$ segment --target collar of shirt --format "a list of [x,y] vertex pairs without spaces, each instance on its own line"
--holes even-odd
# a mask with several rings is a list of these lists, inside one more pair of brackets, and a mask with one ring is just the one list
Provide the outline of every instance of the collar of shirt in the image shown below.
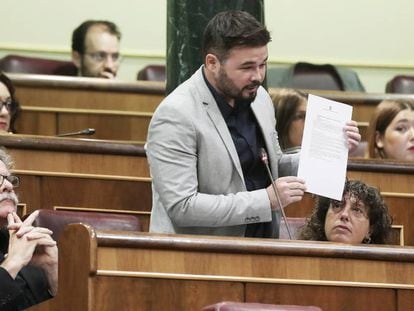
[[225,120],[233,113],[233,114],[237,114],[242,111],[249,110],[250,108],[251,102],[248,101],[238,100],[235,101],[235,107],[231,107],[223,96],[220,94],[218,92],[211,84],[207,79],[205,75],[204,68],[203,66],[202,74],[205,82],[212,94],[214,98],[217,103],[222,115]]

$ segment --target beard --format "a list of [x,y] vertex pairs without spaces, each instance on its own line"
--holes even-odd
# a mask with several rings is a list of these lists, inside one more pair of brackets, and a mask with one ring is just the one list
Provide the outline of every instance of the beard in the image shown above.
[[220,68],[218,77],[217,82],[217,86],[222,93],[225,97],[234,99],[237,101],[241,100],[242,101],[253,101],[256,97],[257,91],[253,92],[249,92],[248,95],[243,95],[244,91],[253,88],[260,86],[261,82],[257,80],[253,81],[249,84],[240,89],[239,89],[229,77],[223,68]]

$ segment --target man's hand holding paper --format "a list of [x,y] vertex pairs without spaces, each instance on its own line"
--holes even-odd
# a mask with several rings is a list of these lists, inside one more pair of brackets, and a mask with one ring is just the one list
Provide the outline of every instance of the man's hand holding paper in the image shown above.
[[308,102],[298,173],[298,177],[305,179],[307,191],[316,194],[339,200],[341,199],[346,175],[347,162],[349,150],[354,150],[358,145],[361,138],[355,121],[351,121],[352,113],[352,106],[347,105],[310,94],[308,98]]

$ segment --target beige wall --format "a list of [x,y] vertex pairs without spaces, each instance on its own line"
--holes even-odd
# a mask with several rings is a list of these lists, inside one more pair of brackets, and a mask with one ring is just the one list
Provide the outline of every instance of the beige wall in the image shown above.
[[[269,47],[270,65],[287,65],[297,61],[307,61],[317,63],[329,63],[345,66],[356,70],[368,91],[375,92],[383,92],[386,81],[396,74],[401,73],[414,74],[413,54],[414,43],[411,39],[412,29],[410,13],[414,10],[414,2],[403,0],[388,1],[382,0],[354,0],[342,1],[320,0],[265,0],[266,23],[274,38]],[[70,36],[73,28],[86,19],[109,19],[118,24],[123,34],[121,50],[126,57],[120,70],[120,79],[134,80],[137,72],[145,63],[163,63],[165,58],[166,34],[166,0],[120,0],[116,1],[78,0],[67,1],[45,0],[2,0],[2,19],[0,30],[0,56],[10,53],[15,53],[69,59]]]

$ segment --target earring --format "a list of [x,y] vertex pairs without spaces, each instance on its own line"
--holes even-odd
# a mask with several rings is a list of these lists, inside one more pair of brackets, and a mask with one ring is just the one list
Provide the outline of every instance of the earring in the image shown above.
[[369,236],[367,237],[365,237],[362,242],[362,243],[366,244],[370,244],[371,242],[371,237]]

